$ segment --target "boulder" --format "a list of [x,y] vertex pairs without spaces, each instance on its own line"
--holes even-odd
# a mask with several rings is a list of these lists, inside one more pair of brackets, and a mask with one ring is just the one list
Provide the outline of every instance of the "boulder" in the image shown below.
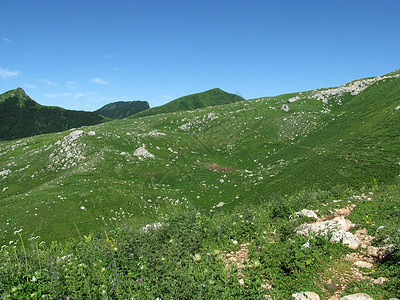
[[305,236],[309,236],[311,234],[316,234],[324,236],[337,231],[348,231],[351,227],[352,223],[348,220],[343,217],[337,217],[333,219],[325,221],[307,224],[302,224],[296,228],[296,233],[301,234]]
[[356,249],[361,245],[361,242],[358,237],[349,232],[344,232],[342,243],[350,248],[355,250]]

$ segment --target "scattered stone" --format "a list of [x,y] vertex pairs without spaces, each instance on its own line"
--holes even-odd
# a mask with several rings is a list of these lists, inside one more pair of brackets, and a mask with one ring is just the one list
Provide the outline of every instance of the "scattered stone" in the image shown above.
[[373,264],[369,262],[363,261],[356,261],[354,264],[358,267],[362,268],[366,268],[371,269],[373,268]]
[[309,218],[313,218],[317,219],[318,217],[314,211],[305,209],[303,209],[299,212],[295,212],[295,216],[299,217],[304,216],[308,217]]
[[364,229],[357,230],[355,234],[359,239],[361,242],[361,247],[365,249],[369,246],[374,238],[373,236],[369,235],[368,236],[368,232],[366,228],[362,228]]
[[238,281],[241,286],[244,286],[245,284],[244,279],[239,279]]
[[356,294],[348,295],[341,298],[340,300],[374,300],[373,298],[366,294],[362,293],[358,293]]
[[387,281],[387,279],[383,277],[380,277],[376,279],[372,282],[375,284],[380,285]]
[[159,222],[155,222],[157,223],[148,224],[143,227],[140,229],[138,230],[141,232],[147,233],[147,232],[160,229],[163,225],[163,224]]
[[400,110],[400,105],[396,107],[395,110]]
[[8,169],[2,171],[0,171],[0,175],[3,176],[5,176],[11,173],[12,172]]
[[138,150],[137,148],[133,154],[139,158],[139,159],[148,158],[155,158],[154,155],[149,152],[144,148],[146,147],[139,147]]
[[88,134],[90,136],[95,136],[96,135],[95,131],[89,131]]
[[224,255],[225,259],[225,267],[228,271],[228,275],[229,273],[230,267],[230,263],[231,263],[235,264],[238,271],[238,276],[240,277],[244,277],[244,275],[242,271],[250,261],[248,248],[246,244],[241,244],[239,250],[237,251],[231,251],[231,252]]
[[311,243],[309,239],[306,243],[301,246],[301,249],[310,248],[311,247]]
[[287,104],[283,104],[281,108],[283,110],[287,112],[291,110],[290,109],[288,105]]
[[84,131],[82,130],[76,130],[72,132],[69,135],[70,139],[73,140],[77,139],[79,137],[84,134]]
[[306,299],[315,300],[320,300],[320,299],[319,295],[313,292],[299,292],[301,293],[296,293],[291,296],[296,300],[308,300]]

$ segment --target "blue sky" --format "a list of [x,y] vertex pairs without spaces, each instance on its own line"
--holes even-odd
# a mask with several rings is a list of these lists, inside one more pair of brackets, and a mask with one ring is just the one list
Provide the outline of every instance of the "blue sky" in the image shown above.
[[220,0],[136,0],[90,1],[38,0],[32,1],[2,0],[0,15],[0,93],[21,86],[34,100],[44,105],[55,105],[70,109],[94,110],[110,102],[121,100],[147,100],[152,108],[179,97],[217,87],[232,93],[238,93],[247,99],[340,85],[357,78],[381,75],[400,68],[400,1],[340,0],[297,0],[256,1]]

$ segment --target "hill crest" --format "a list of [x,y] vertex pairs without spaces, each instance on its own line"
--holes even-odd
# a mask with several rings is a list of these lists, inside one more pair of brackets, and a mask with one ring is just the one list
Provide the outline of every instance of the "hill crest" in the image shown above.
[[146,116],[173,112],[193,110],[206,107],[227,104],[245,100],[241,96],[234,94],[229,93],[224,91],[219,88],[215,88],[202,92],[188,95],[178,98],[167,103],[161,106],[156,107],[148,109],[133,116],[135,118]]

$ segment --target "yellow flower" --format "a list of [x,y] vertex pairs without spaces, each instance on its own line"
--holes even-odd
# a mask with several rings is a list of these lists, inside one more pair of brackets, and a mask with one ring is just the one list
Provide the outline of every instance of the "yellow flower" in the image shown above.
[[107,232],[105,231],[106,238],[105,241],[106,242],[105,245],[107,248],[113,251],[116,251],[117,249],[116,244],[116,240],[113,238],[108,236]]

